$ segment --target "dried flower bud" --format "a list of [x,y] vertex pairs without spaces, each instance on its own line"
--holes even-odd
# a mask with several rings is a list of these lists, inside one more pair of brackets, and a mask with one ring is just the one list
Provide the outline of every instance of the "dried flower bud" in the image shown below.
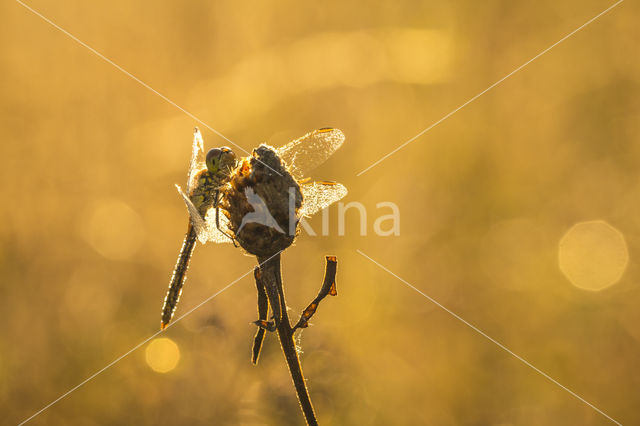
[[299,186],[273,148],[266,145],[262,145],[253,151],[252,156],[244,160],[233,172],[221,206],[230,223],[229,228],[239,243],[247,252],[260,257],[269,257],[290,246],[295,238],[298,221],[297,213],[302,204],[303,197]]

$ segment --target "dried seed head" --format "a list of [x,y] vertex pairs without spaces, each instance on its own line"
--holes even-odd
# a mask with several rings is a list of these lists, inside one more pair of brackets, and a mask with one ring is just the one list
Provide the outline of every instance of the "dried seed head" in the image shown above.
[[239,243],[247,252],[260,257],[269,257],[290,246],[295,238],[298,221],[297,213],[302,204],[303,197],[297,182],[287,170],[285,165],[272,148],[266,145],[261,145],[233,171],[229,184],[226,190],[222,208],[230,223],[230,229]]

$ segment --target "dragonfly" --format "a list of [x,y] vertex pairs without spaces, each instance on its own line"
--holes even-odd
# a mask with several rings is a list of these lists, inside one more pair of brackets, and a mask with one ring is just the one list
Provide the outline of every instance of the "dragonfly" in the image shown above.
[[[182,292],[190,259],[198,241],[203,244],[208,242],[237,244],[230,232],[228,219],[219,213],[221,200],[224,195],[224,188],[228,183],[235,167],[242,163],[229,147],[212,148],[204,155],[203,138],[197,127],[194,132],[191,157],[185,192],[178,184],[176,186],[186,205],[189,215],[189,221],[185,238],[176,263],[162,309],[161,329],[165,329],[172,319]],[[302,205],[297,213],[299,218],[311,216],[347,195],[347,188],[338,183],[326,181],[312,182],[304,176],[316,167],[323,163],[341,147],[345,138],[342,130],[331,128],[322,128],[311,132],[275,150],[279,157],[287,165],[287,169],[299,184],[303,199]]]

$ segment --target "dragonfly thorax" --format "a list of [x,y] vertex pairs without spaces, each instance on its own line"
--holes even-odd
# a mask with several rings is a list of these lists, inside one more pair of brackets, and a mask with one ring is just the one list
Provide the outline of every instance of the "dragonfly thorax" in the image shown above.
[[232,171],[236,165],[236,156],[231,149],[224,147],[220,148],[213,148],[207,153],[205,162],[206,166],[195,175],[195,184],[189,195],[189,197],[199,212],[202,217],[206,217],[207,210],[213,206],[218,192],[229,180]]
[[207,169],[203,169],[196,175],[195,180],[196,184],[189,195],[190,199],[198,210],[201,216],[205,217],[208,209],[212,207],[215,201],[216,194],[216,190],[220,189],[228,180],[229,176],[222,174],[212,175]]

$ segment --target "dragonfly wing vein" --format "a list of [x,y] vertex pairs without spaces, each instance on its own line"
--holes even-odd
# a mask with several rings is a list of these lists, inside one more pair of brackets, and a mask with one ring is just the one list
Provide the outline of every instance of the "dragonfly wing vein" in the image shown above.
[[192,148],[192,153],[189,170],[187,185],[187,193],[191,193],[197,184],[197,175],[202,169],[206,168],[205,161],[203,141],[202,136],[198,128],[196,126],[194,133]]
[[205,220],[207,225],[207,241],[218,243],[230,243],[233,241],[227,236],[233,234],[230,230],[230,226],[228,218],[221,212],[219,216],[220,227],[227,235],[223,234],[217,227],[215,221],[215,212],[216,208],[212,207],[207,212]]
[[303,197],[303,203],[299,213],[300,217],[312,215],[346,196],[348,191],[344,185],[338,183],[328,182],[314,182],[300,186]]
[[289,166],[292,173],[296,178],[300,178],[327,160],[335,151],[341,147],[345,139],[343,132],[338,129],[325,128],[313,131],[281,147],[276,150],[281,159]]
[[203,244],[207,242],[208,238],[209,232],[207,228],[207,224],[200,214],[199,214],[198,210],[181,188],[179,185],[176,185],[177,188],[184,201],[190,216],[191,221],[194,227],[198,237],[198,240]]

